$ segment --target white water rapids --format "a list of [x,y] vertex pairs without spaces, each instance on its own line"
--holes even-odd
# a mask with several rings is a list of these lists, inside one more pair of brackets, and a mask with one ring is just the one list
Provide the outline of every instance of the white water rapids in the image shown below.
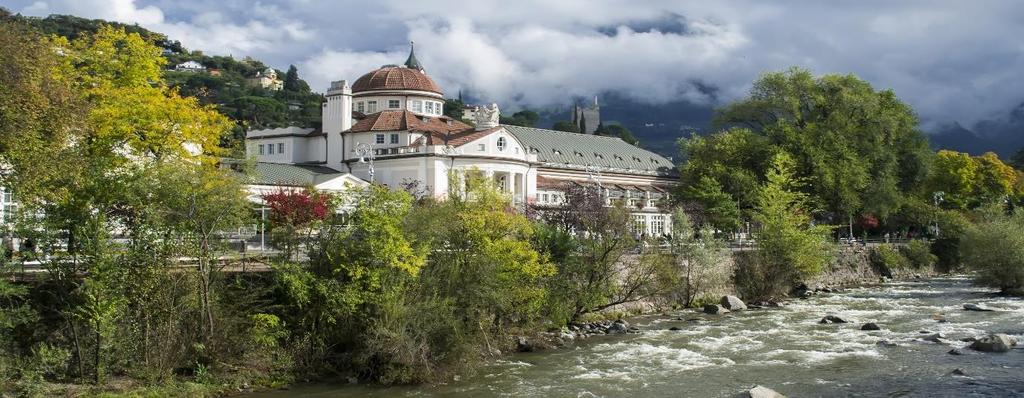
[[[481,368],[478,374],[446,385],[388,388],[364,386],[318,384],[254,395],[272,397],[294,396],[321,397],[734,397],[759,383],[791,397],[1024,397],[1024,299],[995,296],[993,291],[975,287],[966,278],[941,278],[861,287],[790,302],[782,308],[752,310],[720,315],[704,315],[691,310],[633,318],[628,321],[642,330],[642,334],[593,336],[565,349],[514,355]],[[991,333],[1007,333],[1023,343],[1008,353],[981,353],[967,349],[961,338],[978,337]],[[846,324],[818,324],[819,319],[831,313],[851,322]],[[997,310],[992,312],[963,311],[964,303],[977,303]],[[942,333],[946,339],[941,343],[921,340],[931,333]],[[882,330],[860,331],[864,322],[877,322]],[[892,341],[896,346],[878,346],[880,340]],[[960,348],[964,355],[947,354],[953,348]],[[959,367],[966,375],[950,373]]]

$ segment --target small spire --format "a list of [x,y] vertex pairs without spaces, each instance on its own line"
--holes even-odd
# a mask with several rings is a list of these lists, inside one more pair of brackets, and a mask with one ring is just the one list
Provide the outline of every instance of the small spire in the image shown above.
[[405,64],[406,67],[419,70],[419,71],[423,71],[424,69],[417,59],[414,52],[414,42],[410,40],[410,53],[408,58]]

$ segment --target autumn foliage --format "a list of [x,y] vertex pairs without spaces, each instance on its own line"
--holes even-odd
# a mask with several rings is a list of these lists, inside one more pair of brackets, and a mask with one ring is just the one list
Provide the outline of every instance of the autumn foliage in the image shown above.
[[300,228],[305,227],[316,221],[325,220],[330,214],[327,195],[305,191],[280,189],[276,192],[263,195],[263,200],[271,210],[270,215],[271,222],[277,225],[287,225],[294,228]]

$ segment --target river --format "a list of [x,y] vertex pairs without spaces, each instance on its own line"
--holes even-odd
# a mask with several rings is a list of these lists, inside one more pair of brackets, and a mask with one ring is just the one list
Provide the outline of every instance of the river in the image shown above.
[[[515,355],[483,366],[476,375],[445,385],[405,387],[317,384],[296,386],[289,390],[251,394],[258,397],[735,397],[758,383],[792,397],[1024,397],[1024,343],[1007,353],[975,353],[958,339],[1005,332],[1024,342],[1024,299],[995,296],[993,291],[972,286],[966,278],[939,278],[860,287],[791,302],[782,308],[743,311],[722,315],[706,315],[690,311],[629,319],[631,324],[643,330],[641,334],[594,336],[565,349]],[[852,323],[823,325],[817,322],[826,314],[838,315]],[[992,312],[963,311],[963,303],[979,303],[997,310]],[[921,340],[930,333],[943,333],[947,339],[943,344]],[[877,322],[882,328],[878,331],[860,331],[863,322]],[[963,355],[947,354],[953,348],[961,348]],[[880,340],[895,342],[896,346],[877,345]],[[951,374],[959,367],[966,375]]]

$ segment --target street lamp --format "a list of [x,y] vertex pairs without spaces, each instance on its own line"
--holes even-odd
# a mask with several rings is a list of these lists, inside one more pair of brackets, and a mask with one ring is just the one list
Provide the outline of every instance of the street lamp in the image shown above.
[[359,143],[356,147],[356,153],[360,155],[359,163],[368,163],[368,171],[370,179],[370,183],[373,184],[374,182],[374,173],[375,175],[374,167],[375,153],[374,146],[369,144],[363,143]]

